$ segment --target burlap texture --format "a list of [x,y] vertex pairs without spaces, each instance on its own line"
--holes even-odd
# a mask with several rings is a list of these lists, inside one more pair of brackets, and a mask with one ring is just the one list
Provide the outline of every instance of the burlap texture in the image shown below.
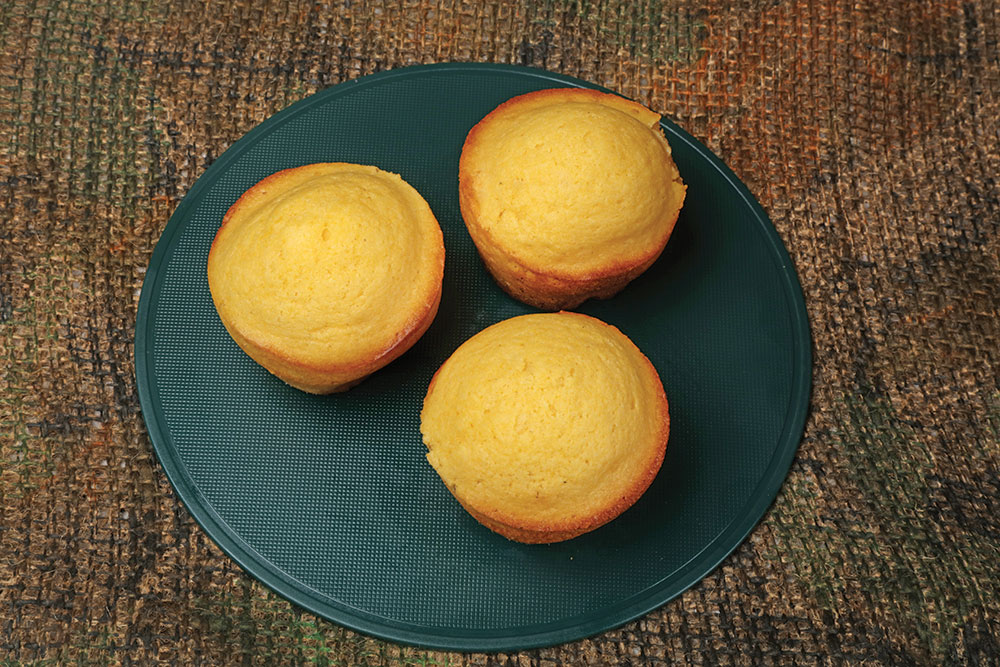
[[[989,1],[537,0],[468,4],[447,0],[225,3],[72,0],[32,2],[0,3],[0,643],[0,659],[16,663],[126,663],[513,664],[998,664],[1000,656],[1000,166],[1000,7]],[[522,63],[572,75],[610,87],[670,116],[719,154],[758,196],[785,241],[802,280],[814,338],[815,374],[811,413],[799,453],[777,502],[746,543],[700,584],[644,619],[584,641],[515,655],[448,654],[398,646],[351,633],[300,610],[259,585],[219,551],[179,504],[153,454],[138,406],[131,347],[138,294],[153,246],[176,205],[205,168],[238,137],[276,111],[326,86],[383,69],[450,60]]]

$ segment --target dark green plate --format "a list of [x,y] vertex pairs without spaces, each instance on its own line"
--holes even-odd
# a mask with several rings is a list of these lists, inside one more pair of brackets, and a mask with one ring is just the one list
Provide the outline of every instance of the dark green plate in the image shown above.
[[[262,123],[226,151],[193,186],[170,220],[154,252],[139,302],[135,349],[140,399],[153,446],[180,498],[212,539],[253,576],[293,602],[336,623],[391,640],[447,649],[510,650],[570,641],[616,626],[656,608],[699,581],[742,541],[774,500],[796,450],[806,414],[811,374],[810,339],[801,290],[787,253],[764,211],[728,168],[689,135],[665,120],[663,126],[688,189],[686,203],[666,252],[652,268],[613,299],[586,303],[580,310],[618,326],[648,355],[662,376],[671,407],[672,431],[663,468],[648,492],[620,518],[593,533],[553,546],[513,544],[480,526],[455,502],[425,460],[418,414],[431,375],[459,344],[490,324],[531,310],[502,293],[486,272],[461,221],[457,196],[457,164],[465,134],[487,113],[510,96],[542,88],[592,84],[539,70],[497,65],[442,64],[389,71],[345,83],[307,98]],[[320,161],[358,162],[399,173],[426,198],[443,227],[447,255],[441,309],[431,329],[406,355],[345,394],[317,397],[289,388],[247,358],[225,332],[213,308],[205,276],[206,255],[223,214],[245,189],[277,170]]]

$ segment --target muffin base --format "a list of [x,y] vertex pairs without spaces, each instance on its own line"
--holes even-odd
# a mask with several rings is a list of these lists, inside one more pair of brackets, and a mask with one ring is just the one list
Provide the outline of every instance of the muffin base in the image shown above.
[[[646,271],[661,255],[669,237],[650,255],[634,263],[611,265],[599,272],[575,276],[561,275],[538,268],[531,268],[500,248],[489,239],[488,233],[472,220],[467,220],[467,228],[480,256],[492,277],[505,292],[517,300],[542,310],[550,311],[571,310],[590,298],[607,299],[617,294],[633,280]],[[669,226],[672,232],[679,214],[678,210]],[[467,205],[463,203],[462,207],[465,211]]]
[[224,319],[222,321],[228,332],[241,349],[257,363],[290,386],[310,394],[327,394],[345,391],[360,383],[371,374],[390,363],[409,349],[426,331],[436,317],[441,297],[440,289],[425,311],[393,345],[372,358],[358,361],[348,366],[341,365],[324,367],[308,365],[290,358],[271,348],[262,345],[244,336]]

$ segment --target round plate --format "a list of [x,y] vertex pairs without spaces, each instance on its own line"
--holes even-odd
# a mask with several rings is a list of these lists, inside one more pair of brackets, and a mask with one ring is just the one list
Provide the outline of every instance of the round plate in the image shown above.
[[[634,619],[673,598],[707,574],[741,542],[771,504],[788,470],[803,429],[811,377],[810,340],[801,289],[784,247],[763,210],[741,183],[711,152],[669,121],[662,124],[689,192],[666,252],[651,269],[611,300],[586,302],[579,310],[618,326],[649,357],[661,375],[671,405],[671,435],[661,473],[636,505],[607,526],[568,542],[544,546],[518,545],[486,530],[463,511],[427,463],[418,425],[421,402],[433,372],[463,341],[490,324],[532,310],[503,294],[486,272],[460,219],[456,169],[465,135],[484,115],[511,96],[543,88],[596,85],[543,71],[503,65],[441,64],[383,72],[325,90],[279,112],[234,144],[197,181],[170,220],[153,254],[140,297],[135,344],[137,379],[143,413],[157,455],[180,498],[209,536],[250,574],[293,602],[336,623],[386,639],[444,649],[491,651],[530,648],[578,639]],[[443,228],[447,256],[441,307],[433,326],[409,352],[347,393],[314,397],[290,388],[251,361],[228,336],[214,310],[206,280],[206,255],[224,213],[246,188],[278,170],[326,160],[370,164],[399,174],[425,196]]]

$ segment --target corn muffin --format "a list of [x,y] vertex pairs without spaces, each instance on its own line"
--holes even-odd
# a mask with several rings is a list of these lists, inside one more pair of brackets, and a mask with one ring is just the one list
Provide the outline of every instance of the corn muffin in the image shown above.
[[421,428],[429,462],[454,496],[479,523],[510,539],[527,543],[549,543],[573,538],[609,522],[628,508],[646,491],[661,466],[669,433],[668,404],[657,371],[635,345],[615,327],[583,314],[563,312],[522,315],[488,327],[462,344],[440,368],[430,383],[421,414]]
[[470,234],[489,271],[504,290],[521,301],[546,310],[570,309],[590,297],[610,298],[657,260],[669,238],[687,192],[671,156],[671,149],[659,127],[660,116],[641,105],[615,95],[584,89],[563,88],[538,91],[512,98],[487,115],[468,133],[459,162],[460,209]]
[[434,319],[440,300],[444,258],[443,233],[425,199],[399,176],[370,166],[341,163],[319,163],[281,171],[255,184],[227,211],[209,252],[207,269],[210,291],[220,319],[236,343],[253,359],[283,381],[306,392],[320,394],[344,390],[402,354],[418,340]]

